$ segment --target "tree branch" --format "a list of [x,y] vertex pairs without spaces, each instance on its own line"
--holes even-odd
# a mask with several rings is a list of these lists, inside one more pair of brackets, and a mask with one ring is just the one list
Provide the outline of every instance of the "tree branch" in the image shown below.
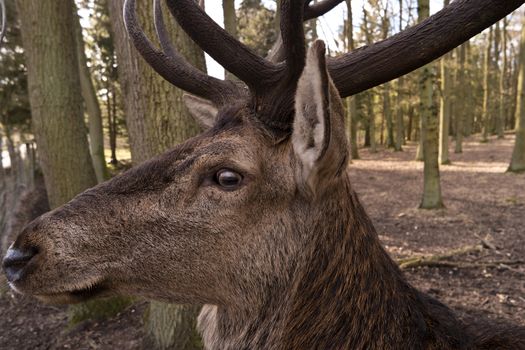
[[522,5],[525,0],[456,0],[442,10],[421,23],[405,30],[387,39],[328,60],[330,74],[342,97],[350,96],[399,77],[427,64],[453,49],[493,24]]

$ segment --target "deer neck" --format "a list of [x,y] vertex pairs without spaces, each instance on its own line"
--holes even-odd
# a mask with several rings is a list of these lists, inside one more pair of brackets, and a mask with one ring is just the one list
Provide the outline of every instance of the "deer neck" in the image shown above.
[[[314,208],[307,210],[302,220],[308,223],[306,232],[296,234],[307,238],[299,253],[289,278],[265,293],[261,301],[243,310],[236,306],[230,307],[206,305],[203,309],[199,321],[206,348],[210,350],[223,349],[379,349],[391,347],[397,340],[402,344],[411,336],[415,346],[425,347],[431,336],[426,326],[431,322],[425,298],[406,282],[399,269],[382,247],[372,224],[346,179],[341,188]],[[447,308],[438,303],[437,308]]]

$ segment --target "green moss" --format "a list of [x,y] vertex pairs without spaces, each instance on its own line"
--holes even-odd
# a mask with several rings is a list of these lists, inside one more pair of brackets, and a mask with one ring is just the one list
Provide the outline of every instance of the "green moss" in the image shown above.
[[113,298],[92,300],[76,305],[72,305],[69,309],[69,325],[73,326],[86,320],[100,320],[109,318],[114,316],[133,303],[133,298],[115,297]]

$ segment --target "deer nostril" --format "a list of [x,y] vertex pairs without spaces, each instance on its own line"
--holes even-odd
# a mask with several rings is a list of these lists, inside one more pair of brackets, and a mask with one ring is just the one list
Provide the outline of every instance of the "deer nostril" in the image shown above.
[[21,277],[24,269],[32,258],[39,252],[36,248],[31,248],[23,250],[14,248],[10,248],[7,253],[3,260],[2,264],[9,282],[14,282],[18,281]]

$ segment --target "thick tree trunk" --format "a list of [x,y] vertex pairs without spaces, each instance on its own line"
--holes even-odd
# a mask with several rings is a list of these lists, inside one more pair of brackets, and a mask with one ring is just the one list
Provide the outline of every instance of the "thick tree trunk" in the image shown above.
[[525,17],[522,17],[522,25],[520,43],[519,64],[518,83],[517,87],[516,128],[515,130],[516,134],[516,138],[511,160],[508,170],[510,172],[521,172],[525,171]]
[[490,109],[489,100],[490,96],[489,85],[490,79],[491,59],[492,37],[492,26],[489,30],[487,44],[485,52],[483,68],[483,95],[482,130],[482,135],[481,142],[488,142],[488,135],[490,127]]
[[89,70],[87,66],[87,62],[84,45],[84,41],[80,24],[79,17],[77,13],[77,7],[73,2],[74,30],[75,30],[77,54],[81,91],[88,117],[89,123],[89,141],[92,160],[98,184],[104,181],[108,178],[106,163],[104,153],[104,138],[101,111]]
[[[422,68],[420,82],[420,96],[421,140],[420,144],[423,146],[424,170],[424,182],[423,197],[419,208],[432,209],[443,207],[440,184],[438,156],[438,117],[436,108],[433,97],[433,76],[432,72],[433,66],[430,64]],[[429,16],[429,0],[418,0],[418,16],[420,22]]]
[[[115,38],[117,56],[119,63],[119,76],[124,98],[126,119],[130,140],[132,160],[135,165],[161,153],[196,134],[200,130],[182,102],[182,92],[165,81],[145,63],[128,41],[122,17],[123,0],[114,0],[109,3]],[[181,306],[152,302],[145,321],[148,349],[197,349],[201,347],[194,326],[195,306]],[[172,42],[189,61],[201,70],[205,71],[204,54],[183,32],[169,15],[169,11],[165,9],[165,20],[171,34]],[[155,38],[152,11],[152,3],[147,1],[138,4],[138,16],[149,38]]]
[[64,7],[64,0],[48,0],[44,1],[18,0],[19,13],[24,13],[20,17],[22,34],[28,69],[28,82],[34,132],[38,143],[40,160],[49,196],[51,206],[56,207],[65,203],[84,190],[96,184],[96,178],[91,160],[83,117],[76,45],[73,28],[77,19],[72,16],[72,3],[68,1]]
[[[17,0],[20,15],[22,36],[25,52],[28,71],[28,83],[34,133],[37,140],[40,164],[43,173],[51,207],[55,208],[67,202],[79,193],[97,183],[86,135],[86,127],[83,119],[82,102],[75,33],[71,28],[75,28],[75,22],[79,20],[73,16],[73,1],[53,0],[40,1],[26,0]],[[71,321],[79,321],[87,317],[101,317],[108,314],[108,310],[116,307],[112,299],[108,301],[95,301],[71,308]]]

